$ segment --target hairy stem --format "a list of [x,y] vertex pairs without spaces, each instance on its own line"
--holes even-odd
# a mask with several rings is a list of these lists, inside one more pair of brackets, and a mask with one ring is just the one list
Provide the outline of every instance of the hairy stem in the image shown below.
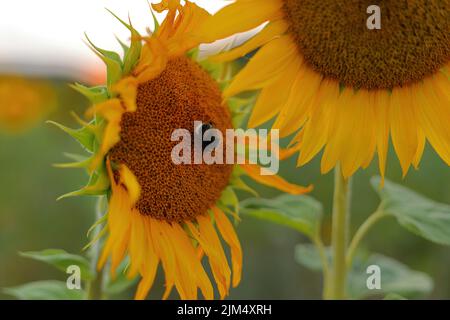
[[372,226],[379,221],[382,217],[388,216],[380,209],[379,209],[371,215],[359,228],[355,234],[352,240],[348,249],[346,260],[347,269],[350,269],[351,267],[354,255],[359,244],[364,237]]
[[[103,297],[103,286],[104,274],[103,269],[97,271],[97,264],[100,256],[101,250],[100,241],[95,241],[92,245],[90,251],[91,266],[91,270],[95,277],[88,283],[87,288],[87,300],[101,300]],[[106,196],[101,196],[98,200],[96,208],[95,222],[102,218],[104,211],[104,201],[106,200]],[[97,237],[101,231],[101,226],[99,225],[94,229],[92,238],[94,239]]]
[[351,184],[350,179],[345,179],[342,174],[340,166],[336,166],[335,173],[333,207],[332,220],[332,252],[333,256],[332,279],[329,298],[334,299],[345,299],[346,295],[346,279],[347,275],[346,260],[346,252],[348,241],[349,219],[349,211],[351,195]]

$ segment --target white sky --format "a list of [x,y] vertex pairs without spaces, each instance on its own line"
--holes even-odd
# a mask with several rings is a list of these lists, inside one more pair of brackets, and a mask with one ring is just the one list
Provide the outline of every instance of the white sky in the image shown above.
[[[92,70],[102,70],[103,66],[101,62],[83,42],[84,31],[96,45],[104,49],[121,50],[115,39],[115,35],[123,40],[127,40],[129,36],[128,30],[117,21],[105,8],[109,9],[126,21],[129,14],[134,27],[144,35],[146,27],[151,26],[152,20],[148,5],[147,0],[0,0],[0,72],[14,72],[33,73],[57,76],[69,76],[84,80]],[[194,2],[213,13],[228,2],[223,0],[198,0]],[[148,1],[154,3],[161,2],[157,0]]]

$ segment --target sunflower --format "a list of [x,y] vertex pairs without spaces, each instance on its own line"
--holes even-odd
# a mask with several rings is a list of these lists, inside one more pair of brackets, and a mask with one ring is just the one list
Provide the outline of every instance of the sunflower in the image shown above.
[[[324,149],[320,169],[324,174],[340,163],[343,175],[349,178],[359,167],[366,168],[377,153],[380,173],[384,176],[390,135],[404,175],[412,165],[417,169],[427,140],[445,162],[450,164],[450,0],[373,1],[365,0],[340,1],[330,0],[237,0],[208,19],[196,33],[196,37],[208,42],[252,29],[266,22],[263,30],[241,46],[218,55],[212,60],[219,61],[232,60],[260,48],[223,94],[226,98],[248,90],[261,90],[248,125],[254,128],[274,118],[273,128],[279,128],[281,137],[292,135],[291,145],[299,150],[298,166],[304,165]],[[369,30],[366,26],[368,6],[378,3],[381,10],[381,30]]]
[[[240,111],[224,103],[219,84],[195,58],[198,44],[187,35],[209,16],[206,11],[188,1],[183,6],[176,0],[171,0],[151,5],[156,12],[168,11],[165,20],[145,37],[141,37],[130,23],[121,22],[131,31],[131,46],[126,46],[123,60],[115,53],[93,47],[107,65],[108,75],[107,86],[88,88],[78,84],[74,87],[93,101],[93,106],[86,112],[94,117],[88,124],[78,117],[83,126],[79,131],[56,124],[77,139],[93,155],[82,162],[61,165],[67,167],[85,167],[92,174],[87,186],[66,196],[108,194],[109,203],[104,232],[107,236],[98,265],[101,269],[110,256],[112,276],[127,254],[129,258],[128,277],[142,276],[134,298],[145,299],[152,285],[160,263],[165,273],[166,289],[163,297],[167,298],[174,286],[181,299],[197,299],[199,289],[205,299],[214,299],[213,285],[202,263],[203,258],[207,259],[221,299],[227,296],[231,285],[236,287],[241,280],[242,254],[240,243],[227,214],[237,217],[237,200],[234,189],[250,189],[241,179],[244,174],[259,182],[293,194],[301,194],[311,189],[290,184],[277,176],[261,176],[258,165],[173,165],[171,152],[175,144],[170,138],[173,131],[179,128],[191,128],[194,121],[213,124],[220,132],[233,127],[233,113]],[[231,255],[231,269],[222,243],[229,245]],[[210,65],[209,72],[215,73]]]
[[41,120],[56,107],[56,95],[51,85],[44,81],[33,79],[27,79],[23,77],[14,75],[4,75],[0,77],[0,128],[4,131],[10,133],[19,133],[24,131],[31,127]]

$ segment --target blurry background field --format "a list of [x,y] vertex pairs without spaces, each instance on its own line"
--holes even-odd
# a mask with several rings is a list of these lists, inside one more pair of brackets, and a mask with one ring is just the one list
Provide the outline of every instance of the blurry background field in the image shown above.
[[[67,199],[57,202],[58,196],[81,186],[87,179],[81,170],[63,170],[52,167],[52,163],[64,161],[63,152],[80,153],[80,147],[62,132],[39,119],[27,130],[14,134],[6,130],[0,130],[0,288],[15,286],[31,281],[53,279],[65,280],[64,275],[49,266],[20,257],[17,252],[40,250],[47,248],[61,248],[73,253],[80,253],[82,248],[87,242],[86,232],[95,219],[93,211],[95,199],[89,198]],[[237,229],[244,251],[244,270],[242,283],[238,288],[231,290],[230,299],[296,299],[321,298],[321,276],[308,270],[294,262],[294,246],[307,240],[294,231],[245,216]],[[59,47],[65,47],[62,37],[50,50],[47,57],[43,48],[39,48],[41,62],[31,69],[30,64],[35,61],[29,52],[13,64],[14,56],[27,41],[20,43],[16,40],[14,49],[6,36],[11,30],[2,15],[21,15],[16,6],[11,6],[12,11],[0,10],[0,72],[6,73],[27,71],[25,76],[45,80],[54,90],[57,106],[46,118],[74,126],[76,125],[68,113],[73,110],[82,115],[88,105],[87,101],[67,86],[69,82],[95,78],[101,72],[94,62],[87,72],[81,68],[93,62],[72,63],[62,69],[50,64],[55,50],[63,55],[61,61],[69,59]],[[450,248],[433,244],[411,234],[399,227],[393,219],[385,219],[370,232],[366,244],[374,251],[396,258],[412,268],[432,275],[436,288],[428,298],[450,298]],[[419,172],[411,171],[405,179],[401,178],[400,165],[391,150],[387,177],[439,202],[450,203],[450,169],[427,147]],[[300,169],[295,169],[295,157],[282,163],[280,174],[292,182],[316,185],[312,195],[324,204],[326,216],[323,231],[325,240],[330,238],[330,215],[332,195],[332,173],[321,177],[319,159]],[[354,180],[354,191],[351,222],[353,231],[378,205],[377,195],[369,186],[369,178],[378,173],[375,161],[367,170],[358,172]],[[99,29],[103,32],[93,38],[101,43],[103,35],[112,31],[101,24],[91,24],[83,30]],[[160,275],[149,298],[160,299],[163,289],[163,279]],[[279,194],[268,188],[256,187],[262,196],[270,198]],[[34,27],[24,19],[20,33]],[[81,42],[82,33],[77,31],[76,41],[80,47],[85,45]],[[134,294],[132,289],[125,294],[114,298],[130,298]],[[118,1],[99,1],[113,8]],[[64,19],[50,18],[51,22],[65,24]],[[41,5],[50,5],[58,2],[47,0]],[[48,23],[56,33],[59,26]],[[59,39],[57,35],[50,34],[47,38]],[[146,6],[145,1],[138,1],[141,8]],[[0,298],[12,298],[0,292]],[[31,1],[16,1],[30,5]],[[9,55],[5,54],[9,42]],[[242,199],[250,195],[241,194]],[[138,25],[144,25],[141,19]],[[86,20],[92,22],[92,17]]]

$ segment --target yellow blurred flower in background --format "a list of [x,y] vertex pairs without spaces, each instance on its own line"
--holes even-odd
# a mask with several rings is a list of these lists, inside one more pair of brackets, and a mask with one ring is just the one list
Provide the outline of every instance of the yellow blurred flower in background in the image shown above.
[[8,75],[0,75],[0,131],[15,134],[23,132],[32,127],[47,116],[51,112],[57,107],[57,97],[53,87],[48,81],[26,78],[22,76]]

